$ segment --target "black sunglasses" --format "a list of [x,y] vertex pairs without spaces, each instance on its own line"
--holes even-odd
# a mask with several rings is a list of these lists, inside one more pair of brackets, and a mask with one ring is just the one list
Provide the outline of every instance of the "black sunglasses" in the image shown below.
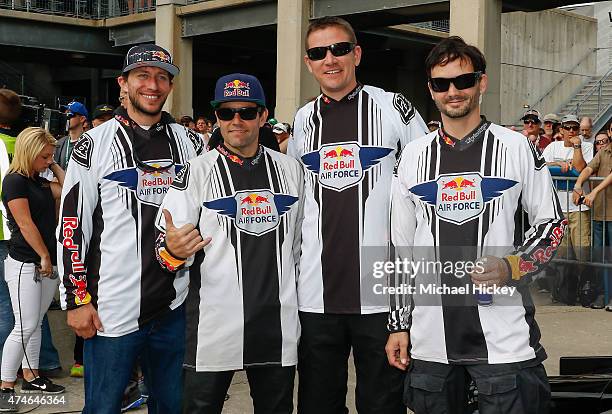
[[480,71],[476,71],[478,72],[474,72],[463,74],[454,78],[430,78],[429,80],[431,87],[434,92],[447,92],[450,86],[451,81],[457,90],[461,90],[473,87],[476,83],[481,77],[483,73]]
[[607,144],[609,141],[609,139],[603,139],[599,140],[597,140],[594,142],[598,145],[600,145]]
[[314,61],[321,60],[325,58],[327,54],[327,50],[331,51],[332,55],[338,57],[346,55],[352,51],[355,48],[356,44],[349,42],[337,42],[339,43],[332,44],[328,46],[314,47],[307,50],[306,52],[309,59]]
[[541,122],[534,120],[536,119],[526,119],[523,121],[524,125],[531,124],[532,124],[536,125],[540,123]]
[[241,108],[219,108],[215,111],[218,119],[225,121],[231,121],[236,113],[244,120],[254,120],[261,111],[261,107],[243,107]]
[[577,125],[564,125],[563,128],[564,129],[567,131],[575,131],[575,132],[579,131],[579,126]]

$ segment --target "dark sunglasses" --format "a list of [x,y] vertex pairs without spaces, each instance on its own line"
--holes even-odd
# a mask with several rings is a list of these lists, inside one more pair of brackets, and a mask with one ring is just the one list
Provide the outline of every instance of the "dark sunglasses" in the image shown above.
[[321,60],[325,58],[327,54],[327,50],[331,51],[332,55],[338,57],[346,55],[354,49],[356,45],[350,42],[337,42],[339,43],[332,44],[328,46],[314,47],[307,50],[306,52],[309,59],[314,61]]
[[532,124],[535,125],[539,124],[539,122],[535,120],[531,119],[527,119],[523,121],[524,125]]
[[577,125],[564,125],[563,128],[564,129],[567,131],[575,131],[575,132],[579,131],[579,126]]
[[244,107],[240,108],[219,108],[215,111],[218,119],[225,121],[231,121],[236,113],[239,115],[242,120],[254,120],[261,111],[260,107]]
[[450,86],[451,81],[457,90],[462,90],[467,89],[473,87],[476,83],[481,77],[483,73],[480,71],[476,71],[478,72],[474,72],[463,74],[454,78],[429,78],[429,80],[431,87],[434,92],[447,92]]
[[607,144],[609,141],[609,139],[603,139],[599,140],[597,140],[594,142],[598,145],[600,145]]

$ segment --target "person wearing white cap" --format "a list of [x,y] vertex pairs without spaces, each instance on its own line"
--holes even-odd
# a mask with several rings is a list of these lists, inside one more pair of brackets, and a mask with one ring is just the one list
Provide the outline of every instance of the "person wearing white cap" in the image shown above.
[[541,142],[542,140],[546,141],[544,148],[551,142],[555,141],[555,127],[560,124],[560,120],[558,116],[553,113],[549,113],[544,116],[543,121],[543,125],[544,133],[541,137]]
[[[552,175],[564,175],[575,176],[579,174],[593,158],[593,145],[587,142],[582,142],[578,134],[580,122],[575,115],[571,114],[563,117],[561,121],[561,133],[564,141],[556,141],[547,146],[542,154],[549,167],[560,167],[561,171],[551,170]],[[574,202],[572,193],[578,189],[570,190],[570,186],[565,179],[557,180],[557,193],[559,201],[568,221],[568,230],[561,244],[560,256],[566,258],[569,253],[568,249],[571,245],[577,258],[585,258],[586,252],[590,245],[590,214],[588,206]],[[572,280],[572,292],[578,281],[578,273],[571,271],[568,265],[563,265],[563,270],[567,271],[567,276]],[[571,292],[571,297],[565,298],[566,303],[573,304],[575,297]],[[587,183],[581,191],[586,194],[589,190]]]
[[286,154],[291,130],[289,124],[277,122],[273,127],[272,131],[275,135],[280,148],[280,152]]

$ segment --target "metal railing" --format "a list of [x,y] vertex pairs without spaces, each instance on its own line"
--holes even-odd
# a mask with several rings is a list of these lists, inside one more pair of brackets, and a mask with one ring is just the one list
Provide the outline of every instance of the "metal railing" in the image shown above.
[[597,82],[597,83],[590,88],[585,95],[582,100],[577,103],[575,108],[572,112],[577,115],[579,114],[581,109],[586,103],[590,101],[592,96],[596,94],[597,98],[597,114],[592,118],[597,119],[602,112],[608,107],[612,100],[612,99],[608,99],[607,103],[604,105],[602,92],[605,83],[612,75],[612,66]]
[[443,20],[437,20],[425,22],[411,23],[409,24],[412,26],[441,32],[448,33],[450,32],[449,23],[449,19]]
[[[533,108],[538,108],[547,97],[561,84],[571,75],[579,75],[574,72],[580,65],[590,57],[597,52],[598,48],[592,48],[580,59],[573,66],[567,70],[563,76],[552,86],[539,98],[535,102],[528,107]],[[585,81],[576,91],[576,94],[590,79],[589,75],[589,80]],[[580,75],[582,76],[588,76],[586,75]]]
[[[594,274],[594,276],[603,278],[601,285],[603,289],[604,301],[607,305],[610,299],[610,278],[612,278],[612,246],[605,240],[612,240],[612,234],[609,234],[612,229],[612,217],[606,217],[607,204],[612,203],[612,188],[606,188],[597,195],[596,201],[590,209],[582,204],[577,205],[579,213],[588,213],[589,217],[585,224],[585,217],[574,216],[570,218],[567,212],[575,208],[571,194],[578,177],[553,176],[553,181],[557,189],[562,192],[559,201],[566,217],[572,223],[568,225],[564,238],[570,238],[567,244],[567,249],[559,249],[557,255],[552,262],[568,266],[578,264],[594,269],[602,269]],[[606,177],[598,177],[592,176],[585,183],[586,187],[593,189]],[[577,226],[578,231],[573,233],[586,236],[588,243],[584,240],[572,240],[569,226]],[[521,218],[522,230],[527,227],[525,220],[526,216],[522,213]],[[594,239],[600,240],[600,244],[595,244]],[[596,210],[599,206],[604,212]],[[584,225],[588,225],[588,231],[583,227]],[[599,218],[605,220],[595,220],[595,216]],[[609,223],[610,230],[605,223]],[[602,200],[598,201],[601,196]]]
[[155,10],[156,7],[155,0],[0,0],[0,9],[6,9],[29,12],[64,16],[87,19],[102,19],[138,13]]

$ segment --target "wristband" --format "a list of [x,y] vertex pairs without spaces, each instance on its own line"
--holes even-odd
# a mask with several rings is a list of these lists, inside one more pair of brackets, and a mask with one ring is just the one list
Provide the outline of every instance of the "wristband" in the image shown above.
[[156,246],[155,251],[157,259],[162,268],[170,272],[174,273],[183,268],[186,262],[186,259],[181,259],[174,256],[167,248],[165,244],[165,234],[161,233],[156,241]]

